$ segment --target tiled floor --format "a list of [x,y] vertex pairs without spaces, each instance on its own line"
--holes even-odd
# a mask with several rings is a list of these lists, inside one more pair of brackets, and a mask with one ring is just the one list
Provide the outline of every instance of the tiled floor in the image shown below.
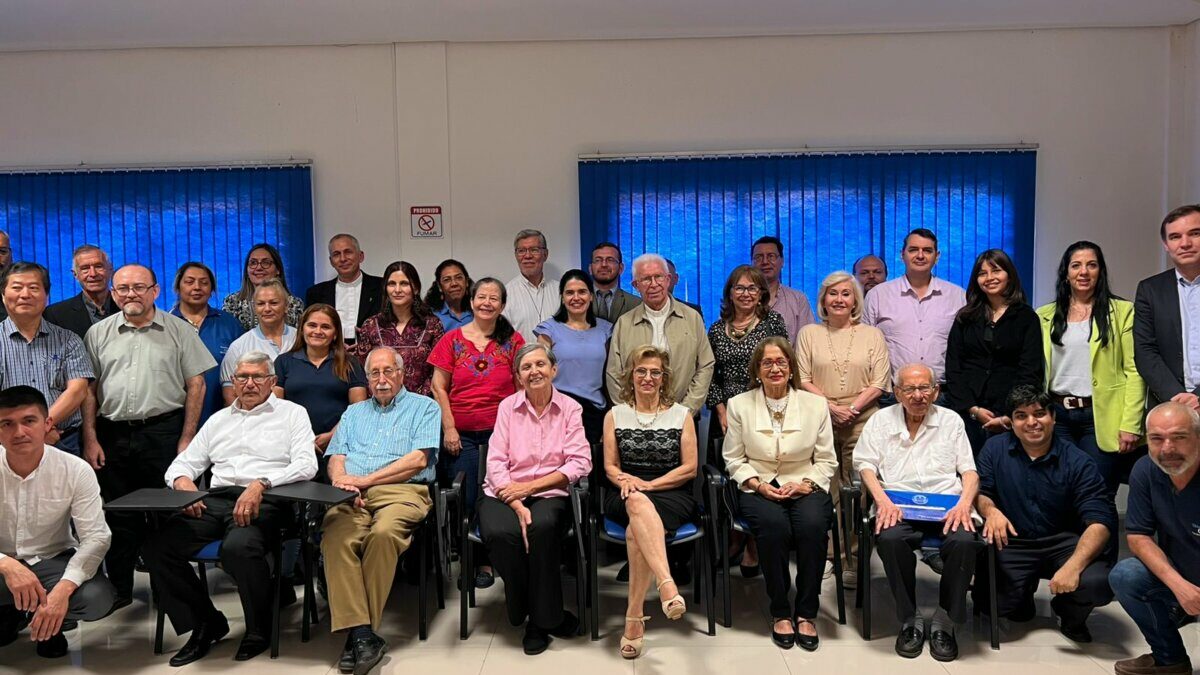
[[[1093,674],[1112,671],[1112,661],[1147,651],[1140,635],[1116,602],[1097,611],[1089,622],[1096,642],[1078,646],[1059,634],[1049,612],[1049,595],[1044,583],[1038,597],[1038,618],[1025,625],[1002,621],[1002,649],[993,652],[987,645],[987,620],[978,620],[959,632],[960,660],[940,665],[926,653],[914,660],[901,659],[892,651],[896,627],[891,604],[877,561],[874,588],[874,640],[863,642],[852,594],[848,594],[848,625],[837,625],[833,580],[826,581],[819,627],[823,642],[816,653],[778,649],[769,641],[762,579],[744,580],[734,571],[734,628],[718,625],[716,637],[706,637],[704,608],[690,605],[685,620],[671,624],[648,601],[646,609],[651,616],[644,655],[636,661],[622,661],[617,652],[624,605],[624,587],[612,581],[616,566],[605,569],[601,583],[601,640],[593,643],[586,637],[554,641],[548,652],[527,658],[520,649],[521,629],[509,626],[502,610],[503,597],[501,584],[479,593],[479,607],[470,611],[471,637],[466,642],[458,639],[458,595],[451,587],[445,608],[434,615],[428,641],[416,640],[415,589],[398,581],[382,630],[391,647],[379,671],[388,674],[434,673],[438,675],[545,675],[607,673],[810,675],[814,672],[904,674],[928,673],[1030,675],[1036,673]],[[36,657],[27,636],[0,650],[0,673],[177,673],[166,662],[185,639],[168,635],[165,655],[152,654],[153,623],[144,592],[134,604],[102,622],[83,625],[70,635],[71,655],[54,663]],[[227,577],[216,572],[209,577],[219,605],[230,619],[231,633],[208,657],[184,668],[186,673],[332,673],[344,638],[328,634],[328,623],[317,627],[310,643],[299,641],[299,603],[285,610],[281,657],[273,661],[264,655],[243,664],[231,660],[242,631],[241,614],[235,591]],[[936,597],[936,576],[920,565],[920,602],[927,607]],[[1200,655],[1200,630],[1194,625],[1184,630],[1191,653]]]

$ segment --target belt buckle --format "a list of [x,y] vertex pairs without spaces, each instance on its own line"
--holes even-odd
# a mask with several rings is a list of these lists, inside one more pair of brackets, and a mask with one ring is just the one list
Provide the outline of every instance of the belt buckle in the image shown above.
[[1066,409],[1079,409],[1083,408],[1083,402],[1081,398],[1072,396],[1068,396],[1063,398],[1063,404]]

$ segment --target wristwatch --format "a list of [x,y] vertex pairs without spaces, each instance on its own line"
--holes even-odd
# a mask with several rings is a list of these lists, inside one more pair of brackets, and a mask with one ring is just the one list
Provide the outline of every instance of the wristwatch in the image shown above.
[[264,491],[272,489],[273,485],[271,481],[264,477],[260,477],[255,479],[255,480],[263,485]]

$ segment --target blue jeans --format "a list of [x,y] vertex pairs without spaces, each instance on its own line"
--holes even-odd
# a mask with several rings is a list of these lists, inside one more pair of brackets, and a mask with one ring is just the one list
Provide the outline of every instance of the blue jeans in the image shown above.
[[1170,615],[1172,609],[1180,606],[1171,590],[1148,570],[1138,558],[1132,557],[1120,561],[1111,571],[1109,579],[1111,587],[1121,605],[1137,625],[1150,647],[1157,664],[1172,665],[1185,661],[1188,657],[1183,640]]
[[1100,448],[1096,439],[1093,408],[1067,409],[1058,404],[1054,404],[1055,422],[1054,434],[1058,438],[1069,441],[1084,451],[1093,458],[1105,483],[1110,500],[1114,500],[1120,483],[1127,482],[1133,464],[1146,453],[1145,447],[1135,449],[1127,453],[1109,452]]
[[478,496],[481,479],[479,475],[479,446],[490,441],[492,430],[483,431],[460,431],[461,450],[457,457],[443,450],[439,455],[439,470],[443,483],[448,485],[459,472],[465,473],[463,488],[464,513],[473,513]]

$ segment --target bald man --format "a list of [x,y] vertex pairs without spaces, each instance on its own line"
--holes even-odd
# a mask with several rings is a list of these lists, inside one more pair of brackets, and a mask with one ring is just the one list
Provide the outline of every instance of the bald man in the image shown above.
[[864,294],[879,284],[887,280],[887,265],[879,256],[868,254],[859,258],[853,265],[853,272],[863,289]]

